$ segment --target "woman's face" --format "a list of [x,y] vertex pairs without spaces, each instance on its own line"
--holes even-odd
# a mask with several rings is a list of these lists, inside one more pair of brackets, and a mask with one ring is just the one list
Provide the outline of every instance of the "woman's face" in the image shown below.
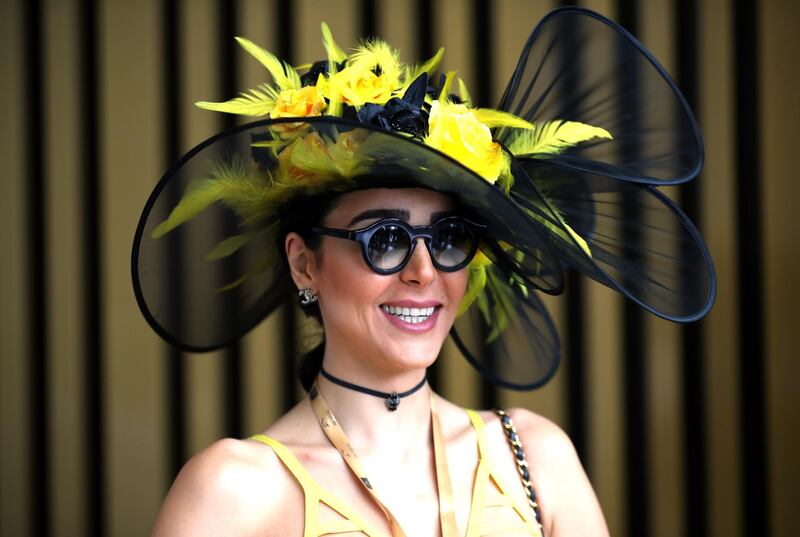
[[[315,253],[315,269],[310,287],[317,293],[326,333],[326,354],[342,354],[358,360],[361,366],[389,373],[411,368],[427,367],[435,360],[454,320],[467,284],[467,269],[446,273],[436,269],[422,239],[418,238],[413,254],[403,269],[391,275],[380,275],[371,270],[362,257],[361,245],[357,242],[324,235],[319,249]],[[340,196],[338,205],[323,219],[322,226],[351,230],[363,228],[383,218],[390,217],[398,218],[413,226],[428,225],[454,213],[456,205],[449,197],[427,189],[406,188],[361,190]],[[434,311],[425,321],[412,323],[400,316],[404,314],[427,314],[432,307]]]

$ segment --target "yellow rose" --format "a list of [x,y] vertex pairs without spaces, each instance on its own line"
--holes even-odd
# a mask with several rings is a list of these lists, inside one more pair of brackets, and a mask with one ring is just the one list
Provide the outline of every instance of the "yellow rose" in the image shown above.
[[441,103],[433,100],[429,117],[429,134],[424,140],[426,144],[446,154],[473,171],[491,183],[495,182],[508,163],[500,145],[494,142],[489,128],[478,120],[474,112],[462,104]]
[[[315,86],[308,86],[298,89],[288,89],[280,92],[270,113],[270,118],[299,117],[307,117],[320,116],[325,108],[326,104],[322,95]],[[285,123],[272,126],[273,130],[280,133],[281,137],[290,137],[296,134],[297,130],[305,126],[305,123],[298,122],[296,123]]]
[[392,96],[394,91],[398,88],[399,82],[396,78],[384,74],[378,75],[370,69],[354,66],[350,66],[335,74],[329,82],[335,86],[344,104],[359,107],[367,103],[385,104]]

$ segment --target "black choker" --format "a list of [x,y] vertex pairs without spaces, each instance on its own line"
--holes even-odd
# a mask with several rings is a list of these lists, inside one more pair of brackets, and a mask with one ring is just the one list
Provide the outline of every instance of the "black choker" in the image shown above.
[[413,394],[425,385],[427,378],[425,377],[414,387],[402,393],[392,392],[391,393],[374,390],[351,383],[335,377],[322,368],[319,370],[323,377],[336,384],[345,388],[384,399],[387,409],[394,412],[398,407],[401,399]]

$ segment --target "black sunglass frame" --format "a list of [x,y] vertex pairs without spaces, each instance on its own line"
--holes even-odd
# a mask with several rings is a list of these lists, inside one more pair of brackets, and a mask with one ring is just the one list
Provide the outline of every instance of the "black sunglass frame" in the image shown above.
[[[371,270],[382,275],[389,275],[399,272],[404,269],[414,252],[417,243],[416,239],[421,237],[426,246],[430,259],[436,268],[444,272],[455,272],[462,269],[468,265],[478,250],[480,236],[487,227],[459,216],[450,216],[441,219],[430,225],[412,226],[405,222],[396,218],[385,218],[377,221],[366,227],[354,230],[341,229],[319,226],[311,228],[313,233],[360,242],[362,257]],[[387,225],[392,225],[404,230],[410,239],[410,246],[403,260],[395,267],[388,269],[382,269],[376,266],[369,257],[369,243],[373,235],[380,229]],[[452,267],[443,266],[436,259],[431,250],[431,241],[435,233],[442,227],[454,222],[462,225],[471,234],[472,242],[472,248],[463,261]]]

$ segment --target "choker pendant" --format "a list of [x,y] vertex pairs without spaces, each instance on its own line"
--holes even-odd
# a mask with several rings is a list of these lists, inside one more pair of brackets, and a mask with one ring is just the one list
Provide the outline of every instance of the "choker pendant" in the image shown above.
[[424,386],[427,380],[426,376],[415,386],[409,390],[401,393],[395,392],[382,392],[348,382],[332,375],[321,367],[320,374],[333,383],[345,388],[369,395],[382,398],[387,409],[392,412],[397,410],[402,398],[406,397],[413,394]]
[[392,392],[385,400],[386,407],[390,411],[395,411],[398,407],[400,403],[400,396],[397,392]]

